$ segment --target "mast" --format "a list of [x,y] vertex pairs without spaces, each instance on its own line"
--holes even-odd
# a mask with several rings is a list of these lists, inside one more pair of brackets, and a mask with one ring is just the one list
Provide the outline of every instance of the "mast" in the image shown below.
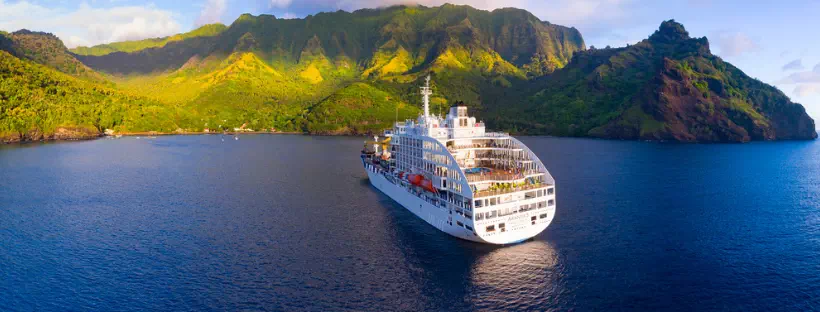
[[424,112],[425,122],[429,117],[429,97],[432,93],[432,92],[429,86],[430,80],[430,75],[428,74],[425,80],[425,86],[421,88],[421,93],[423,96],[423,102]]

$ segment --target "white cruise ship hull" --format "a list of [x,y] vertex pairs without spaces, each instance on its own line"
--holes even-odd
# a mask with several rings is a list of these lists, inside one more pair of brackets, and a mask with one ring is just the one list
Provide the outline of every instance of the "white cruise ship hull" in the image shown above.
[[365,164],[365,169],[372,185],[415,215],[441,231],[461,239],[482,243],[497,244],[511,244],[521,242],[533,237],[548,227],[554,216],[554,208],[549,210],[547,218],[536,220],[535,224],[531,224],[530,217],[538,214],[521,214],[506,217],[508,223],[511,228],[517,228],[515,231],[485,233],[481,223],[477,224],[473,230],[465,228],[464,224],[472,224],[472,220],[469,220],[447,208],[439,207],[430,203],[406,189],[387,180],[384,175]]

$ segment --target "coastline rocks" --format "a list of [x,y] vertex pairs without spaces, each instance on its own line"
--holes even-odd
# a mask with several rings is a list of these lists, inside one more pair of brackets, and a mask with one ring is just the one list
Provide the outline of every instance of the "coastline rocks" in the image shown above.
[[32,129],[24,133],[12,132],[0,134],[0,142],[5,143],[16,143],[42,141],[71,140],[85,140],[97,138],[103,136],[100,132],[93,129],[81,127],[57,127],[53,133],[44,133],[39,129]]

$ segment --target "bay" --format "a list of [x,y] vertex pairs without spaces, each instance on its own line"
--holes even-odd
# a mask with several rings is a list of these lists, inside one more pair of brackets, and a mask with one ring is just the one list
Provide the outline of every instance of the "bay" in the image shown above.
[[554,223],[536,238],[513,246],[495,247],[458,240],[437,231],[373,188],[361,166],[358,153],[365,138],[282,135],[246,135],[237,140],[217,135],[111,139],[77,142],[0,146],[0,311],[167,310],[350,310],[354,311],[569,310],[811,310],[820,308],[820,143],[815,141],[732,144],[681,144],[538,137],[521,137],[540,157],[557,181],[557,208]]

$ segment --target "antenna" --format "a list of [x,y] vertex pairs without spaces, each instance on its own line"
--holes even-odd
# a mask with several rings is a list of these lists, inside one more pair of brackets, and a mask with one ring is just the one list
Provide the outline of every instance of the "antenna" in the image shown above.
[[429,97],[432,93],[432,92],[429,86],[430,80],[430,75],[428,74],[425,79],[425,86],[421,88],[421,93],[423,96],[424,116],[426,120],[429,116]]

